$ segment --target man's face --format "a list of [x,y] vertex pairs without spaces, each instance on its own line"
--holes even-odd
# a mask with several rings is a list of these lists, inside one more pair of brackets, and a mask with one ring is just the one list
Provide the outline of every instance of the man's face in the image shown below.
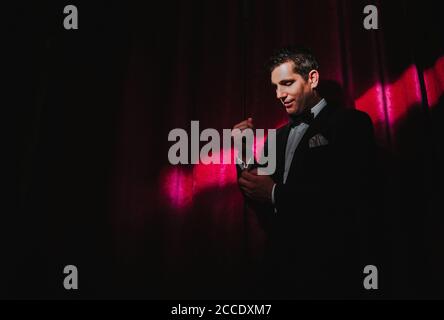
[[274,69],[271,74],[271,82],[276,88],[276,96],[284,106],[289,115],[295,115],[301,113],[310,103],[313,97],[313,89],[309,82],[303,78],[300,74],[294,72],[294,62],[285,62]]

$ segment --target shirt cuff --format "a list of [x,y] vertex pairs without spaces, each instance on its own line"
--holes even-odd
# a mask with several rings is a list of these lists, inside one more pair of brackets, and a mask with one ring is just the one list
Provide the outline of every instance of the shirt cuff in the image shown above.
[[275,206],[275,198],[274,194],[276,185],[276,182],[273,186],[271,193],[272,205],[273,203],[274,208],[274,212],[277,213],[277,208]]

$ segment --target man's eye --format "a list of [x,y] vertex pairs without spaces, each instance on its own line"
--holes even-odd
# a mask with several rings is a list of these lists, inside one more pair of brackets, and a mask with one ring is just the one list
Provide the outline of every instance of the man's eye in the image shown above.
[[285,86],[289,86],[294,83],[291,81],[287,81],[289,82],[285,82]]

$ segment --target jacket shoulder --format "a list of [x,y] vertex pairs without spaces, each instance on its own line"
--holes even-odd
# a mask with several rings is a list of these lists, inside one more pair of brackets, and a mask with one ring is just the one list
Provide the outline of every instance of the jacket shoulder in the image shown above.
[[332,116],[332,121],[336,122],[338,125],[355,127],[358,126],[373,127],[372,121],[368,114],[362,111],[354,109],[348,108],[350,109],[336,109]]
[[335,108],[333,114],[336,118],[340,119],[349,120],[359,120],[363,121],[370,120],[370,118],[367,113],[364,112],[353,108]]
[[374,141],[374,129],[372,121],[368,114],[362,111],[354,109],[344,109],[340,110],[336,110],[332,116],[330,120],[330,128],[335,132],[335,136],[339,139],[346,137],[348,137],[344,140],[354,139],[358,140],[363,139],[370,141]]

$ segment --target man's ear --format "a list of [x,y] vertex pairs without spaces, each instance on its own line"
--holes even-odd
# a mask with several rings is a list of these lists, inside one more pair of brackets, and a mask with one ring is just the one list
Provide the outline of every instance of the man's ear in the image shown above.
[[310,70],[308,78],[312,89],[318,88],[317,87],[319,83],[319,72],[316,70]]

